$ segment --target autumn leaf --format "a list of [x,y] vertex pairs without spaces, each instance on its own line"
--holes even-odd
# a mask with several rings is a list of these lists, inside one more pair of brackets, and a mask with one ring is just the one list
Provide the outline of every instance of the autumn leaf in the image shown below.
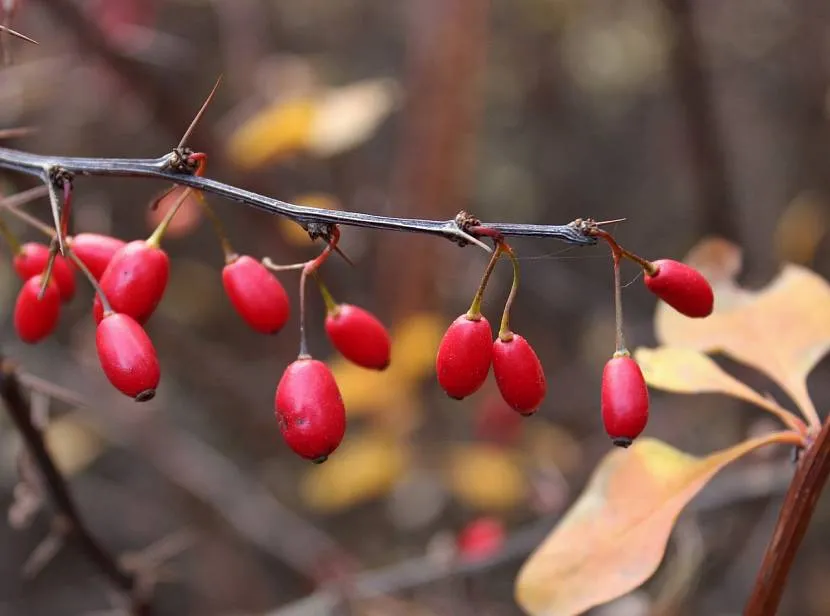
[[731,462],[763,445],[792,440],[792,433],[780,432],[759,437],[702,458],[689,455],[655,439],[642,438],[627,450],[617,449],[607,454],[595,471],[583,493],[552,532],[523,565],[516,582],[516,599],[523,609],[532,616],[566,616],[580,614],[592,607],[610,601],[636,588],[653,574],[663,558],[671,531],[680,512],[717,472]]
[[524,500],[527,494],[527,482],[517,453],[496,445],[481,443],[455,445],[449,452],[446,469],[446,485],[459,501],[477,510],[488,511],[510,510]]
[[[312,245],[313,241],[306,230],[300,225],[289,218],[281,216],[276,216],[275,222],[284,240],[290,244],[296,246],[304,247]],[[324,193],[310,193],[297,196],[292,201],[298,205],[331,210],[337,210],[341,209],[340,203],[334,196]]]
[[686,260],[709,277],[715,291],[715,311],[707,319],[688,319],[660,302],[655,318],[656,335],[660,342],[668,346],[684,347],[706,353],[721,352],[740,362],[756,368],[782,387],[809,419],[818,423],[818,418],[806,386],[806,376],[830,348],[830,287],[824,279],[807,269],[796,265],[787,265],[768,286],[756,293],[742,289],[733,281],[741,262],[738,249],[722,240],[709,240],[700,244]]

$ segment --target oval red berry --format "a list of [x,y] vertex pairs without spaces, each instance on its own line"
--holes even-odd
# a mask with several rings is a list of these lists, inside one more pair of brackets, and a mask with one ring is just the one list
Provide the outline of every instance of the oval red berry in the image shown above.
[[281,433],[285,441],[293,451],[302,457],[317,462],[322,462],[338,447],[345,433],[346,422],[345,409],[339,389],[330,369],[322,361],[307,358],[294,361],[286,369],[277,387],[275,398],[275,412]]
[[128,315],[111,313],[101,320],[96,331],[96,345],[100,363],[105,374],[113,386],[126,395],[138,401],[146,401],[154,398],[160,379],[160,369],[155,348],[150,338],[138,322]]
[[359,307],[348,304],[340,304],[334,312],[326,316],[325,327],[327,334],[333,345],[340,353],[350,361],[362,367],[378,370],[383,370],[388,366],[390,361],[391,345],[389,335],[383,324],[371,313]]
[[[22,245],[20,250],[13,259],[13,266],[18,275],[24,282],[36,275],[43,274],[48,263],[50,250],[48,246],[33,241]],[[71,262],[57,253],[52,269],[51,278],[57,285],[62,301],[67,302],[73,298],[76,290],[74,267]]]
[[491,326],[485,317],[480,316],[476,319],[470,319],[466,314],[458,317],[450,326],[441,340],[436,359],[437,378],[441,386],[451,398],[462,399],[478,390],[485,381],[491,365],[493,344]]
[[282,329],[290,316],[290,305],[288,296],[279,280],[270,273],[263,264],[249,256],[242,256],[225,266],[222,273],[223,286],[235,310],[252,329],[265,334],[274,334]]
[[36,275],[26,280],[17,297],[14,312],[14,325],[18,335],[22,341],[32,344],[40,341],[53,332],[59,320],[61,296],[58,287],[51,279],[47,286],[43,297],[39,299],[38,296],[40,292],[42,281],[42,275]]
[[[159,248],[150,246],[142,239],[128,243],[114,255],[100,279],[100,285],[115,313],[126,314],[142,324],[150,317],[160,301],[165,290],[169,275],[169,260],[166,252]],[[100,323],[103,317],[103,309],[100,299],[96,294],[93,311],[96,322]]]
[[645,274],[644,281],[648,289],[673,308],[684,315],[695,318],[702,318],[708,316],[712,313],[714,302],[714,294],[711,286],[702,274],[692,267],[674,260],[666,259],[653,262],[658,271],[652,275]]
[[498,337],[493,344],[493,371],[500,393],[507,404],[523,415],[529,415],[536,411],[544,398],[547,390],[545,375],[538,357],[526,339],[517,334],[513,334],[511,339],[506,341]]
[[647,386],[639,366],[635,360],[628,356],[617,356],[607,362],[603,372],[601,396],[602,415],[605,428],[615,445],[626,447],[646,428],[649,412],[649,396]]
[[82,233],[70,238],[69,243],[71,249],[79,259],[87,268],[95,279],[99,280],[115,254],[127,244],[121,239],[105,235],[92,233]]

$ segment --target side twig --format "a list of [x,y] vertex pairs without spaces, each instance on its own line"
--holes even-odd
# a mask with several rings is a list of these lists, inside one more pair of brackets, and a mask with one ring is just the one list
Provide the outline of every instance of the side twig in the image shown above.
[[803,453],[798,468],[785,497],[772,538],[769,543],[753,589],[744,611],[744,616],[766,616],[775,614],[781,600],[788,576],[797,552],[807,530],[819,497],[830,475],[830,420],[826,420],[814,443]]
[[125,570],[114,556],[103,547],[87,528],[79,512],[65,480],[57,468],[45,444],[40,431],[32,422],[30,406],[17,377],[16,368],[11,362],[5,359],[0,359],[0,396],[6,409],[21,435],[41,473],[55,507],[66,524],[67,538],[76,541],[78,546],[86,555],[112,583],[116,587],[131,598],[132,614],[141,615],[150,613],[149,597],[143,596],[143,589],[136,576]]

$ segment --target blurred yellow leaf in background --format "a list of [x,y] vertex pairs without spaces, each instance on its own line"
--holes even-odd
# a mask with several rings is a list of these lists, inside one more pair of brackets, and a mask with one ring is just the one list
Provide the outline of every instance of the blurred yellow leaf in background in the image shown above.
[[819,244],[827,234],[830,223],[830,215],[828,211],[828,204],[816,193],[804,193],[797,196],[786,208],[778,221],[775,232],[775,243],[776,253],[781,261],[805,265],[812,262]]
[[[275,222],[284,240],[291,245],[301,247],[306,247],[311,245],[313,241],[303,227],[287,217],[281,216],[276,216]],[[293,200],[294,204],[330,210],[338,210],[342,209],[340,202],[332,195],[325,193],[309,193],[295,197]]]
[[449,451],[446,470],[446,479],[448,487],[460,502],[477,510],[488,511],[502,511],[511,509],[524,501],[528,490],[527,481],[517,453],[495,445],[480,443],[454,445]]
[[582,494],[553,531],[529,558],[520,571],[516,583],[516,599],[523,609],[532,616],[567,616],[581,614],[592,607],[614,599],[636,588],[653,574],[662,560],[671,531],[680,512],[717,472],[729,463],[759,447],[782,440],[782,433],[772,433],[702,458],[689,455],[655,439],[641,437],[627,450],[616,449],[605,456]]
[[72,415],[66,415],[48,424],[45,434],[45,442],[60,472],[66,476],[70,476],[83,471],[103,453],[105,446],[103,439],[87,424],[81,421]]
[[364,502],[386,495],[408,468],[410,459],[409,450],[397,440],[385,434],[370,432],[348,438],[333,456],[323,464],[310,467],[302,478],[300,488],[303,500],[309,508],[319,512],[330,513],[338,512]]

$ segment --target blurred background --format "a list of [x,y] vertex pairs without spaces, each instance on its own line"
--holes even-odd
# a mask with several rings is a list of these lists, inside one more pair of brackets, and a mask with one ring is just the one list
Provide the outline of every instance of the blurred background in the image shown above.
[[[8,24],[41,42],[37,47],[6,37],[6,67],[0,71],[0,128],[35,126],[38,131],[2,144],[43,154],[154,158],[172,150],[220,74],[223,84],[188,144],[210,156],[206,175],[291,202],[399,216],[447,219],[466,208],[488,222],[565,223],[578,217],[628,219],[612,229],[622,244],[650,258],[681,257],[703,236],[723,235],[744,249],[743,282],[754,289],[769,281],[783,261],[795,261],[830,276],[830,242],[826,238],[830,181],[830,5],[822,0],[509,0],[336,0],[2,0]],[[113,392],[96,363],[90,291],[85,287],[62,315],[58,334],[34,349],[18,342],[10,318],[18,283],[7,259],[0,262],[3,353],[57,389],[55,399],[33,393],[32,406],[51,414],[46,436],[91,530],[110,550],[157,578],[152,608],[156,614],[516,615],[512,582],[520,565],[578,494],[595,464],[611,448],[599,418],[599,377],[613,346],[612,272],[605,248],[575,248],[549,240],[515,241],[524,279],[512,317],[513,329],[532,341],[545,367],[550,391],[538,415],[523,421],[503,407],[493,381],[462,403],[448,399],[436,384],[432,367],[437,343],[449,322],[467,309],[487,260],[483,252],[434,238],[346,228],[341,245],[356,267],[334,258],[322,270],[335,298],[373,310],[393,331],[393,365],[382,375],[350,367],[334,354],[323,333],[324,309],[315,290],[308,294],[310,350],[333,366],[350,412],[348,434],[340,450],[325,465],[313,466],[295,457],[282,442],[273,415],[274,385],[297,351],[297,274],[280,274],[294,301],[291,323],[275,338],[254,334],[232,310],[221,287],[222,252],[199,208],[186,205],[164,242],[172,260],[169,290],[148,326],[164,369],[155,400],[139,406]],[[684,515],[663,565],[646,587],[594,612],[606,616],[740,613],[769,538],[791,470],[786,451],[773,450],[727,469]],[[10,513],[0,527],[0,615],[125,613],[119,595],[75,546],[63,548],[50,507],[9,420],[0,416],[0,507]],[[740,403],[712,396],[655,394],[648,434],[700,455],[768,428],[764,416]],[[148,236],[159,216],[147,207],[166,185],[137,179],[77,178],[74,228],[134,239]],[[208,195],[238,251],[288,264],[308,259],[319,249],[296,224]],[[790,579],[781,614],[830,614],[830,507],[820,505]],[[630,347],[653,345],[653,301],[631,267],[625,270],[626,331]],[[483,311],[497,323],[510,283],[510,267],[500,266],[489,287]],[[826,361],[809,381],[819,409],[830,399]],[[3,172],[3,195],[34,186],[31,179]],[[763,392],[777,389],[743,367],[728,366]],[[43,199],[26,208],[48,221],[48,203]],[[302,602],[321,583],[332,590]],[[22,238],[39,237],[15,222]]]

